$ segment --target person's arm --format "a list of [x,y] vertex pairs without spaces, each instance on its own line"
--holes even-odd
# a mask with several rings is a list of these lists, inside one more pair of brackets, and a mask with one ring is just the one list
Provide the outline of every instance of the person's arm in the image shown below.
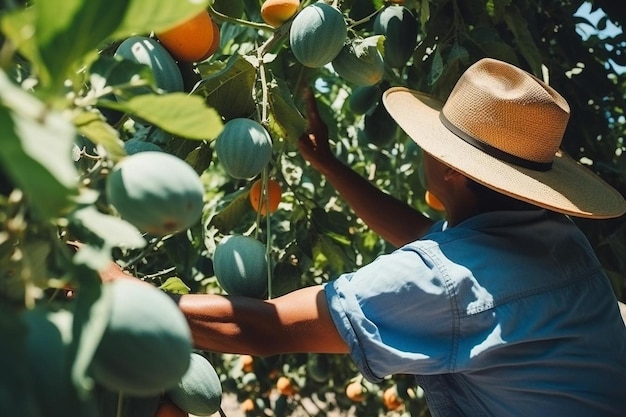
[[300,289],[271,300],[261,300],[237,296],[194,294],[181,296],[178,305],[188,320],[196,347],[203,350],[226,353],[250,354],[260,356],[267,356],[283,353],[348,353],[348,347],[338,333],[330,316],[323,288],[319,285]]
[[317,109],[317,104],[312,91],[308,89],[304,94],[308,126],[308,130],[298,139],[298,146],[303,157],[330,182],[359,218],[363,220],[373,231],[392,244],[399,247],[424,235],[433,222],[416,209],[384,192],[337,159],[330,148],[327,127],[321,118]]
[[[270,300],[263,300],[245,297],[211,294],[192,294],[172,296],[188,321],[196,348],[213,352],[247,354],[262,356],[268,356],[281,353],[348,353],[348,347],[338,333],[330,315],[324,291],[321,285],[303,288]],[[99,272],[103,284],[122,279],[138,279],[123,271],[121,267],[113,262]]]

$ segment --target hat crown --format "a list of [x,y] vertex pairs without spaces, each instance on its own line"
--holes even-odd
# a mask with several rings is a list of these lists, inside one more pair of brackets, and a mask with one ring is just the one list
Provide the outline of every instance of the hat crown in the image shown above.
[[510,64],[488,58],[477,62],[462,75],[445,103],[441,114],[447,125],[457,136],[480,147],[483,145],[513,158],[532,163],[547,164],[551,163],[560,146],[568,122],[570,111],[568,103],[558,92],[534,76]]

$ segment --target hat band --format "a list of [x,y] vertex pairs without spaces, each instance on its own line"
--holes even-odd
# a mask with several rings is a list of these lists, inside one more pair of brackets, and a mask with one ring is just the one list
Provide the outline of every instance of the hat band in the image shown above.
[[460,129],[447,119],[441,111],[439,115],[443,125],[454,134],[469,144],[491,156],[505,162],[514,164],[523,168],[531,169],[537,171],[547,171],[551,169],[552,165],[552,161],[544,163],[528,160],[506,152],[500,149],[494,147],[480,140],[473,137]]

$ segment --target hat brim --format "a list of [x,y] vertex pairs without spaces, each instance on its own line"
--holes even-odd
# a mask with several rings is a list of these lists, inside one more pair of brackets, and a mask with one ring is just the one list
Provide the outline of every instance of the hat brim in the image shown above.
[[621,194],[590,170],[561,151],[556,153],[551,170],[545,171],[538,171],[521,167],[498,160],[466,142],[454,134],[441,123],[439,113],[443,104],[428,95],[402,87],[393,87],[383,93],[383,103],[393,118],[409,137],[425,152],[477,182],[508,196],[554,211],[577,217],[602,219],[618,217],[626,213],[626,202]]

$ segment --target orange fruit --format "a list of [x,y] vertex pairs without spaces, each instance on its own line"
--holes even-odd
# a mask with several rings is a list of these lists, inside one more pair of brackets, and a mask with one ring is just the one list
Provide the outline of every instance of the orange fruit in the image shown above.
[[261,7],[261,16],[264,21],[271,26],[278,27],[295,15],[300,5],[300,0],[265,0]]
[[240,358],[242,369],[245,372],[252,372],[254,367],[254,360],[253,356],[249,355],[241,355]]
[[348,384],[345,389],[346,395],[349,399],[355,402],[361,402],[365,400],[365,393],[363,385],[359,381],[355,381]]
[[188,413],[179,408],[177,405],[166,397],[164,397],[161,401],[157,410],[154,417],[189,417]]
[[276,383],[276,388],[278,392],[282,395],[290,396],[295,394],[296,390],[291,379],[285,376],[280,376],[282,377],[279,377]]
[[[251,186],[249,194],[249,199],[253,209],[262,215],[266,215],[267,212],[266,207],[266,201],[262,195],[262,181],[260,178]],[[276,211],[281,200],[282,194],[282,189],[278,181],[270,178],[267,184],[267,207],[269,208],[269,212],[272,213]]]
[[204,10],[190,19],[168,30],[156,34],[157,38],[173,57],[179,60],[189,62],[194,62],[202,59],[213,45],[215,28],[211,17],[207,10]]
[[401,407],[403,403],[402,399],[398,396],[397,387],[393,386],[388,388],[383,391],[382,398],[384,406],[389,410],[392,411],[396,410]]
[[437,211],[441,211],[441,212],[445,211],[445,208],[440,200],[429,191],[427,190],[425,193],[425,201],[430,208]]
[[240,404],[241,408],[244,413],[248,413],[254,411],[255,407],[255,403],[253,399],[249,398],[247,398]]
[[207,59],[215,53],[219,47],[220,43],[220,38],[221,34],[220,32],[220,28],[214,20],[212,20],[213,30],[213,40],[211,45],[205,55],[200,58],[199,61],[203,61],[203,60]]

